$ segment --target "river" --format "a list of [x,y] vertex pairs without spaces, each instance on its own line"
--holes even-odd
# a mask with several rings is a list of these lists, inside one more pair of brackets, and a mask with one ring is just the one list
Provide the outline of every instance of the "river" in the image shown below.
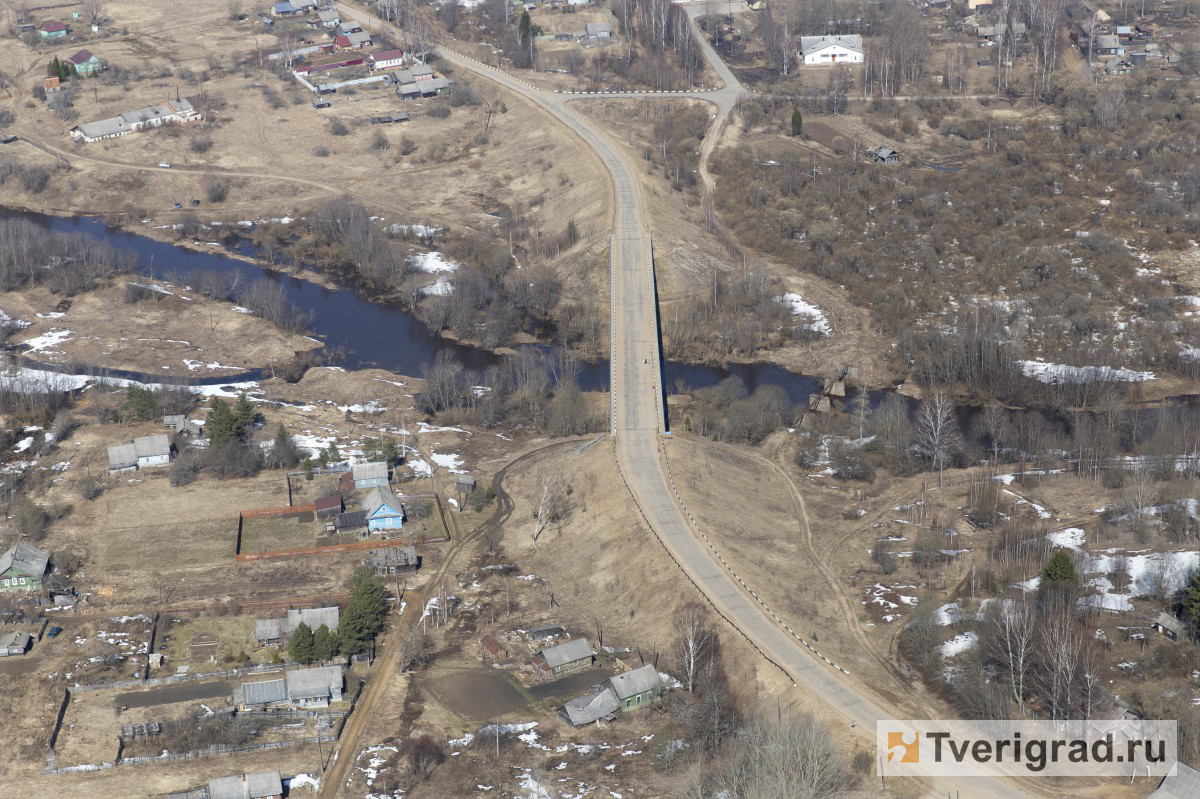
[[[312,315],[311,330],[329,348],[344,351],[346,368],[380,368],[403,375],[420,376],[440,351],[449,350],[463,367],[479,371],[498,362],[501,356],[489,350],[460,343],[432,334],[415,316],[396,303],[370,301],[348,287],[330,288],[271,269],[259,263],[239,260],[214,247],[212,253],[187,249],[126,231],[107,228],[99,217],[62,217],[0,208],[0,218],[24,218],[54,232],[87,234],[138,254],[142,270],[149,276],[182,275],[200,269],[224,273],[241,272],[249,281],[264,277],[281,285],[297,308]],[[791,372],[771,363],[732,364],[724,368],[668,360],[664,365],[664,380],[669,391],[682,384],[688,390],[709,387],[732,375],[741,378],[751,392],[759,385],[772,384],[784,388],[792,402],[806,405],[810,394],[820,389],[821,379]],[[581,363],[577,379],[585,391],[608,391],[610,366],[607,359]],[[120,376],[139,379],[136,373],[123,372]],[[227,382],[240,376],[220,378]]]

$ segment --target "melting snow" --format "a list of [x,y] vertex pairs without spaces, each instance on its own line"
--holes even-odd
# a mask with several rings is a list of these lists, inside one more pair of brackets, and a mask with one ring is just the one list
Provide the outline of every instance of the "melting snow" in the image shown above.
[[976,645],[978,638],[978,633],[969,631],[958,635],[954,638],[942,644],[941,649],[944,658],[954,657],[968,651]]
[[1024,375],[1045,383],[1080,383],[1096,381],[1141,382],[1157,379],[1153,372],[1136,371],[1106,366],[1087,366],[1079,367],[1045,362],[1038,360],[1018,361]]
[[449,272],[457,270],[459,266],[458,264],[444,259],[442,253],[435,251],[430,252],[413,256],[410,260],[411,265],[417,270],[428,273]]
[[48,332],[23,342],[30,352],[52,352],[54,347],[64,342],[73,338],[73,332],[65,329],[53,329]]
[[831,329],[823,312],[820,308],[805,301],[800,295],[789,292],[775,298],[775,301],[788,308],[791,314],[797,316],[803,316],[812,320],[809,324],[805,325],[805,329],[819,334],[826,335],[830,333]]

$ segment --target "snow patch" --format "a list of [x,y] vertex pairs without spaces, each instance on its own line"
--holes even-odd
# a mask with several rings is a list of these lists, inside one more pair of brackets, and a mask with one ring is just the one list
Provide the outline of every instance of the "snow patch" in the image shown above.
[[789,292],[774,298],[776,302],[786,307],[793,316],[804,316],[812,321],[805,325],[805,329],[823,335],[827,335],[831,332],[831,328],[822,310],[818,307],[807,302],[798,294]]

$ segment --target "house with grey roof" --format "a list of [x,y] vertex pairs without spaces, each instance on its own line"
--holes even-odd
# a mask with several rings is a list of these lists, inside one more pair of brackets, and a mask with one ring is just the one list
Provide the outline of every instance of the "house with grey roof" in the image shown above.
[[43,579],[49,563],[49,554],[47,550],[41,549],[23,540],[17,542],[0,556],[0,592],[9,591],[23,591],[40,590],[43,585]]
[[257,643],[262,646],[282,643],[281,619],[255,619],[254,636]]
[[572,699],[565,703],[560,710],[561,717],[573,726],[578,727],[602,720],[613,720],[620,709],[621,705],[610,685],[603,683],[592,687],[591,692],[583,696]]
[[25,654],[28,650],[32,639],[30,635],[22,631],[14,631],[0,635],[0,657],[17,656]]
[[108,446],[108,470],[110,474],[120,474],[136,470],[137,466],[137,452],[133,443]]
[[343,692],[343,667],[339,665],[292,670],[286,673],[286,690],[287,700],[293,707],[308,708],[325,708],[332,702],[341,701]]
[[355,488],[360,489],[364,488],[385,487],[389,484],[388,479],[388,464],[384,462],[370,462],[357,464],[350,468]]
[[592,648],[586,638],[578,638],[542,650],[532,658],[533,664],[546,680],[585,669],[591,665],[593,658]]
[[376,576],[385,577],[417,570],[420,562],[414,545],[400,547],[384,547],[370,550],[366,562]]
[[282,678],[243,683],[233,691],[233,703],[240,710],[262,710],[287,706],[287,693],[286,680]]
[[662,683],[657,671],[653,665],[648,664],[639,668],[610,677],[609,683],[622,709],[628,711],[657,701],[662,693]]
[[138,469],[169,465],[171,448],[169,437],[164,433],[135,438],[133,443],[137,460]]
[[202,433],[203,429],[202,425],[198,422],[190,420],[184,415],[167,415],[163,417],[163,426],[175,432],[177,437],[198,438]]
[[606,22],[598,22],[594,23],[589,23],[585,24],[584,34],[581,38],[587,40],[595,40],[605,38],[611,38],[613,34],[612,24]]
[[1200,795],[1200,772],[1179,761],[1176,766],[1175,774],[1164,777],[1158,789],[1149,795],[1148,799],[1193,799]]
[[311,630],[315,630],[324,625],[332,632],[337,630],[340,619],[340,611],[338,606],[320,608],[290,609],[282,621],[281,630],[285,635],[289,635],[302,623],[306,624]]
[[1165,637],[1171,640],[1177,640],[1181,638],[1185,638],[1187,633],[1187,627],[1185,623],[1173,615],[1161,611],[1151,623],[1151,627]]
[[282,799],[283,793],[282,779],[278,771],[241,774],[213,779],[208,781],[208,799]]
[[288,670],[282,678],[243,683],[233,691],[233,703],[241,711],[287,708],[327,708],[331,702],[341,701],[343,694],[343,667],[339,665]]

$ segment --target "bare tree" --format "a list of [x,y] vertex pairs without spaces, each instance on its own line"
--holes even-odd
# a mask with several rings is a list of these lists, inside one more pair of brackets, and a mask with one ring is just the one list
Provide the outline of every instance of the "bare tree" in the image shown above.
[[534,511],[531,532],[531,540],[535,548],[539,538],[549,524],[561,520],[565,515],[567,508],[567,483],[561,474],[556,472],[543,472],[539,478],[540,493]]
[[714,656],[714,633],[710,627],[708,614],[703,606],[695,602],[686,603],[675,619],[675,624],[678,634],[674,647],[673,658],[685,688],[689,693],[695,691],[699,677],[706,669],[707,660]]
[[409,51],[419,63],[425,63],[436,48],[433,29],[423,17],[414,13],[405,28]]
[[85,15],[91,25],[98,26],[105,24],[109,21],[103,0],[85,0],[84,5]]
[[1148,470],[1143,468],[1136,468],[1126,480],[1121,492],[1122,504],[1129,517],[1130,526],[1140,543],[1145,543],[1147,520],[1147,510],[1151,508],[1155,500],[1157,493],[1154,479]]
[[1043,596],[1044,613],[1040,630],[1038,651],[1047,704],[1053,719],[1069,718],[1071,714],[1080,660],[1083,649],[1083,630],[1076,613],[1076,598],[1074,592],[1052,591]]
[[711,795],[721,795],[733,799],[807,799],[819,797],[835,797],[850,790],[852,780],[843,755],[824,724],[815,717],[807,714],[784,717],[773,709],[759,712],[731,743],[727,762],[716,776]]
[[916,443],[930,458],[934,466],[939,471],[939,486],[942,481],[942,473],[946,464],[962,442],[956,419],[953,400],[944,391],[934,390],[921,404],[917,412]]
[[992,656],[1006,668],[1010,688],[1014,699],[1023,714],[1028,679],[1033,663],[1036,625],[1034,604],[1025,593],[1012,599],[1001,599],[994,602],[989,609],[987,616],[989,648]]

